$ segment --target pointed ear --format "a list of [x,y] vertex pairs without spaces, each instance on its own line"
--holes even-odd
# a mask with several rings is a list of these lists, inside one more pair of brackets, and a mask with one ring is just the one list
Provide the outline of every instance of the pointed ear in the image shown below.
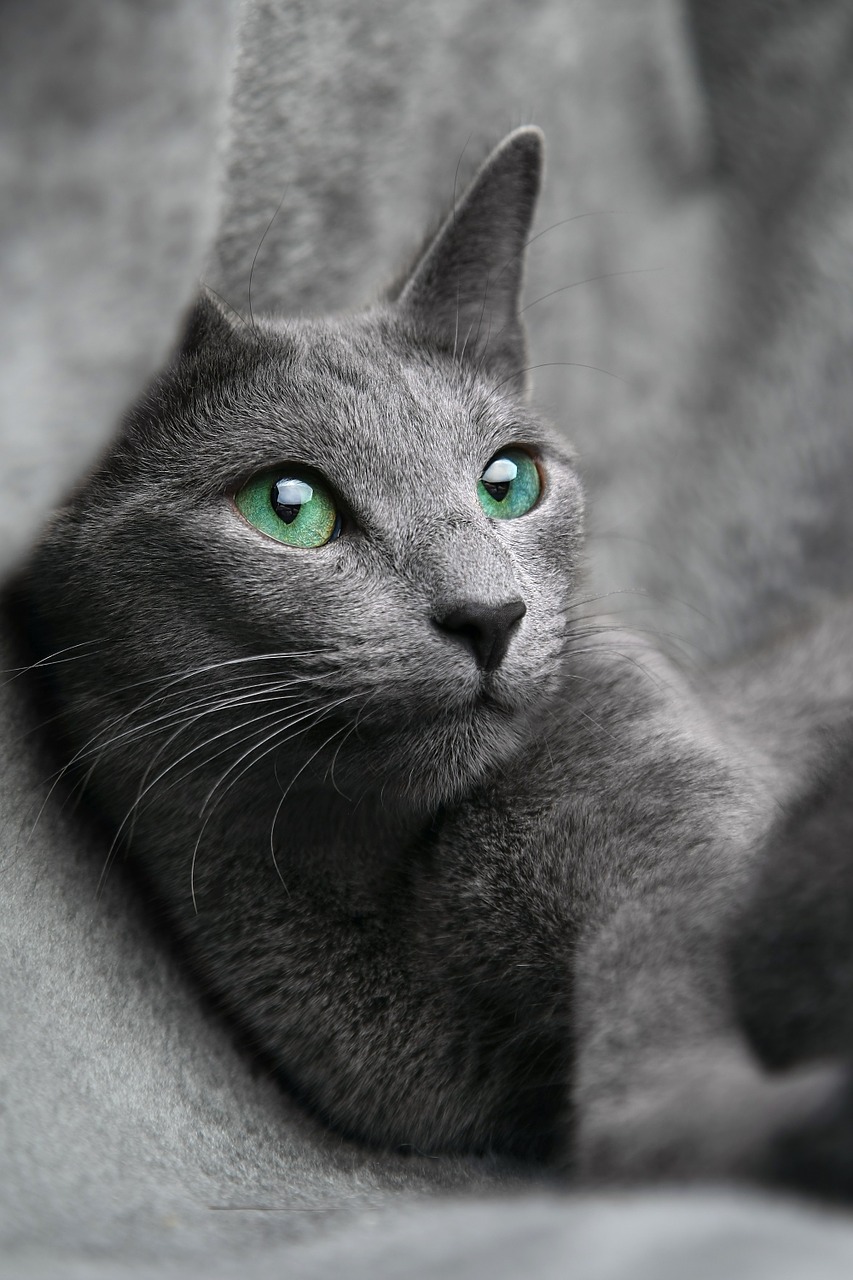
[[224,305],[210,290],[203,286],[195,302],[188,312],[182,333],[177,344],[177,352],[182,357],[190,356],[203,346],[220,344],[229,340],[234,330],[234,325]]
[[451,350],[456,358],[470,359],[507,378],[525,363],[525,337],[519,311],[525,248],[540,187],[544,136],[537,128],[525,127],[512,132],[489,156],[463,196],[424,251],[398,293],[397,305],[444,350]]

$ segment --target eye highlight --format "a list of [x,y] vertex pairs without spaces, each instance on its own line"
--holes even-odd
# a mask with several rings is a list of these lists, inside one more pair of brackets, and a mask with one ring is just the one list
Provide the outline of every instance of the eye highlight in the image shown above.
[[487,515],[495,519],[506,519],[522,516],[532,509],[541,494],[541,482],[538,469],[532,457],[521,449],[507,449],[495,456],[484,470],[476,488],[480,504]]
[[234,501],[238,510],[250,524],[260,532],[282,544],[305,549],[317,549],[335,539],[340,533],[341,519],[330,491],[321,478],[314,473],[298,467],[280,466],[259,473],[249,479],[235,494]]

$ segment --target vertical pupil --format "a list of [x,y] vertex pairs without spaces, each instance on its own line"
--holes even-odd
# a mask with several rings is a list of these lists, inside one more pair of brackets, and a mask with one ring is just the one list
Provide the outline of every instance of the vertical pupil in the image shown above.
[[284,478],[275,482],[271,488],[270,495],[270,502],[277,516],[286,524],[292,524],[299,514],[303,506],[311,501],[313,497],[313,489],[307,482],[293,478]]
[[518,475],[518,466],[509,458],[503,456],[493,460],[482,474],[481,481],[485,489],[494,501],[501,502],[507,497],[511,483]]

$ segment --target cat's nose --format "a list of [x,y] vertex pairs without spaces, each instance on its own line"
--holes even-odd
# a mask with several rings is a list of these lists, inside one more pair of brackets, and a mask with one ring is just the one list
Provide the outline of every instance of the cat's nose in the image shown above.
[[485,671],[493,671],[500,665],[506,654],[513,631],[526,612],[526,605],[520,598],[498,605],[492,605],[474,601],[463,602],[440,616],[436,616],[434,620],[439,628],[458,639],[472,650],[479,666]]

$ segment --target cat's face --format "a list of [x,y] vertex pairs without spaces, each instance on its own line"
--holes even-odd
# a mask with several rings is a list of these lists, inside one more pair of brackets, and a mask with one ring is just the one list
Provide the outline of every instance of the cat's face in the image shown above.
[[[194,743],[193,766],[210,754],[210,776],[244,757],[254,776],[275,776],[281,788],[328,783],[354,798],[373,790],[389,804],[423,808],[447,801],[508,759],[528,734],[539,729],[561,674],[565,626],[581,548],[582,492],[568,452],[516,394],[524,354],[500,335],[515,322],[517,274],[509,313],[491,320],[494,341],[483,340],[457,301],[453,336],[439,332],[434,280],[428,307],[396,302],[351,320],[240,324],[203,298],[179,358],[132,415],[121,442],[49,537],[34,581],[50,615],[54,593],[66,599],[53,638],[66,645],[105,638],[91,669],[83,657],[72,666],[69,696],[79,699],[90,732],[124,714],[130,725],[163,714],[144,739],[118,726],[117,750],[129,773],[156,748],[165,760]],[[285,500],[302,492],[321,504],[315,526]],[[168,699],[139,709],[139,680]],[[182,722],[185,727],[164,747],[164,735]],[[482,320],[481,292],[475,293],[475,315]]]
[[[204,676],[207,688],[234,688],[236,674],[246,672],[245,691],[281,685],[281,744],[269,755],[284,783],[304,766],[303,783],[330,772],[345,793],[371,787],[422,805],[444,801],[508,757],[544,713],[561,671],[560,654],[581,534],[581,491],[566,450],[518,398],[469,366],[421,349],[412,336],[382,313],[350,323],[265,325],[258,331],[222,326],[182,358],[129,426],[120,450],[79,502],[83,524],[65,526],[66,554],[75,547],[76,621],[118,642],[108,648],[165,680],[176,670],[228,663]],[[291,545],[277,537],[273,487],[278,476],[312,479],[338,536],[318,546]],[[480,605],[485,615],[519,600],[526,611],[507,625],[496,663],[477,648],[476,625],[449,630],[443,622],[458,609]],[[514,456],[535,487],[498,517],[499,502],[484,510],[482,475],[494,458]],[[239,496],[256,475],[269,513],[241,512]],[[230,707],[210,728],[246,721],[267,706]],[[275,733],[275,717],[258,723]],[[514,496],[492,486],[504,503]]]

